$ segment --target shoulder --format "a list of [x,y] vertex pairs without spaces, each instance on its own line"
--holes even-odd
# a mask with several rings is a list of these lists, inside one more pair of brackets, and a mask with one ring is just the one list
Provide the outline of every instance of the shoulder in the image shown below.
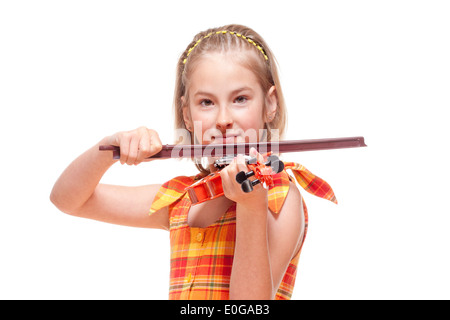
[[290,181],[289,184],[289,190],[286,196],[283,207],[281,208],[280,215],[282,214],[291,216],[292,215],[303,217],[303,199],[299,190],[294,182]]
[[[295,183],[291,181],[289,181],[283,186],[283,190],[275,191],[281,199],[278,203],[278,206],[272,210],[272,215],[277,217],[277,220],[288,220],[292,221],[297,220],[303,220],[303,200],[300,192]],[[269,209],[271,204],[269,200]]]
[[278,212],[271,211],[269,215],[268,222],[270,242],[278,248],[285,247],[290,258],[291,256],[297,252],[301,244],[305,230],[305,215],[303,208],[302,197],[299,190],[294,182],[288,181],[288,188],[282,205]]
[[184,192],[184,189],[189,186],[195,181],[195,177],[183,176],[177,176],[164,183],[161,185],[161,189],[164,188],[182,192]]
[[190,186],[195,181],[195,177],[181,176],[177,176],[162,184],[157,191],[152,203],[150,211],[150,214],[153,214],[158,211],[169,206],[174,203],[181,198],[186,192],[186,188]]
[[290,177],[285,170],[280,173],[276,174],[273,178],[273,185],[269,189],[268,194],[269,208],[271,212],[276,214],[280,213],[283,207],[288,196],[289,195],[289,199],[294,196],[289,194],[297,193],[293,195],[302,198],[301,197],[298,190],[295,185],[295,183],[292,183]]

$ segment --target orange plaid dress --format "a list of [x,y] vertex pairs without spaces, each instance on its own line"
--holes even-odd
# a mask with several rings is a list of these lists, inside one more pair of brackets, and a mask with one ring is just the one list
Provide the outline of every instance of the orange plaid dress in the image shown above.
[[[185,189],[202,177],[198,175],[194,177],[181,176],[172,179],[162,185],[151,207],[150,214],[167,206],[169,210],[169,223],[171,255],[169,299],[194,300],[224,300],[229,299],[229,285],[234,253],[236,230],[236,205],[234,204],[213,224],[205,228],[188,227],[187,218],[191,203]],[[302,166],[291,162],[285,162],[285,169],[291,169],[296,179],[303,188],[313,194],[337,203],[331,188],[325,181],[314,175]],[[285,170],[273,177],[274,185],[268,190],[269,208],[274,213],[279,214],[289,190],[291,178]],[[300,250],[291,261],[278,288],[275,299],[280,300],[291,299],[296,277],[296,272],[300,254]],[[303,200],[303,209],[305,217],[305,237],[308,224],[308,215],[306,206]]]

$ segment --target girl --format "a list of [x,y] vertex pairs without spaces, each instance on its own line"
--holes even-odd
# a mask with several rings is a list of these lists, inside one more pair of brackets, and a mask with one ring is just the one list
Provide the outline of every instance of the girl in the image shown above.
[[[171,260],[169,299],[289,299],[292,295],[299,255],[307,229],[307,212],[299,191],[285,170],[274,176],[274,186],[268,190],[258,184],[251,193],[244,193],[235,179],[237,172],[248,170],[241,155],[220,172],[225,196],[193,206],[184,189],[216,168],[211,165],[196,164],[201,173],[194,177],[177,177],[163,184],[129,187],[98,184],[103,175],[117,160],[113,160],[110,153],[98,151],[100,145],[121,146],[120,164],[137,165],[162,149],[161,140],[154,130],[142,127],[131,131],[119,132],[106,137],[79,157],[62,173],[51,192],[51,201],[62,211],[72,215],[128,226],[166,229],[170,232]],[[229,25],[199,33],[179,59],[174,100],[176,128],[188,130],[190,143],[224,143],[270,141],[275,131],[282,137],[286,119],[285,107],[273,54],[262,38],[250,28],[237,25]],[[329,186],[299,165],[292,168],[298,181],[311,192],[317,187]],[[326,198],[335,201],[331,188],[327,191]],[[250,154],[262,160],[262,156],[252,149]]]

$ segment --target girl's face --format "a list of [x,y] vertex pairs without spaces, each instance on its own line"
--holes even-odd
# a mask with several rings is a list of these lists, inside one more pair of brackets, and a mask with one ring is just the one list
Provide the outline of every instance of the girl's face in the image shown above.
[[263,91],[254,73],[237,62],[237,59],[233,59],[233,55],[240,53],[234,52],[226,53],[211,53],[204,56],[197,62],[195,69],[189,77],[188,92],[189,101],[185,101],[182,96],[183,108],[183,114],[186,126],[195,135],[196,141],[206,144],[212,143],[219,144],[246,142],[257,142],[261,137],[265,122],[269,122],[276,112],[277,102],[275,87],[271,88],[268,93]]

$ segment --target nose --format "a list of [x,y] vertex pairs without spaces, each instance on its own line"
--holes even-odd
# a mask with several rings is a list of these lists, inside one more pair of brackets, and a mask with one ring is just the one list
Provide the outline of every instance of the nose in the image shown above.
[[221,107],[216,120],[216,128],[220,130],[223,133],[225,133],[227,129],[231,129],[233,125],[233,120],[231,115],[227,110],[225,107]]

